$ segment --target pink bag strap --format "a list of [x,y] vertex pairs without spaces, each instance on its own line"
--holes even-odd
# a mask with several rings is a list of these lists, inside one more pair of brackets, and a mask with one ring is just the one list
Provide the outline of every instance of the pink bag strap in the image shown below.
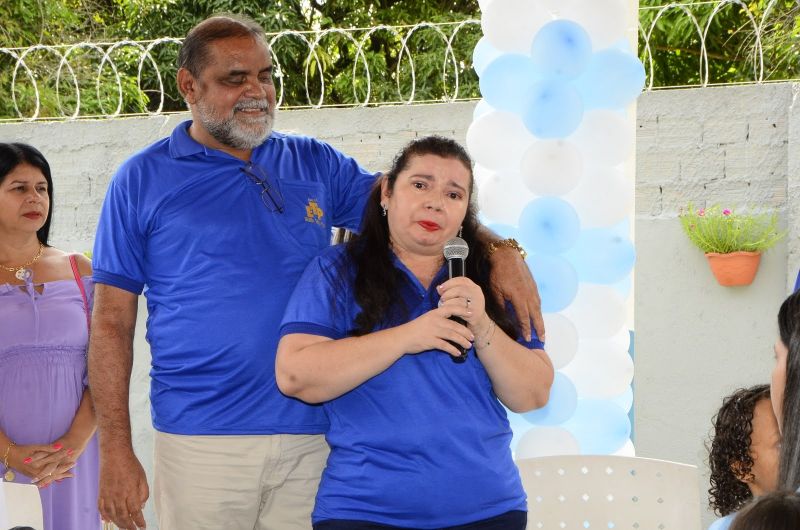
[[69,259],[75,279],[81,294],[87,322],[87,329],[90,333],[91,325],[91,320],[89,306],[84,284],[83,283],[78,267],[75,255],[70,255]]

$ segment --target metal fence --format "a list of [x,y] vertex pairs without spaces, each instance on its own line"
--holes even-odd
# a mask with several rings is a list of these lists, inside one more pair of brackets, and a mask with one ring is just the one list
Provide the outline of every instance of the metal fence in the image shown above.
[[[406,104],[474,99],[480,97],[476,75],[471,68],[472,48],[456,42],[470,38],[475,42],[481,33],[479,20],[471,19],[455,23],[434,24],[425,22],[408,26],[380,26],[356,29],[329,29],[317,31],[285,31],[267,35],[273,52],[278,103],[284,108],[353,105]],[[6,120],[69,119],[144,114],[161,114],[169,111],[164,102],[181,102],[174,83],[174,62],[181,39],[167,37],[149,41],[87,42],[65,45],[37,45],[25,48],[0,48],[0,97],[9,101]],[[640,7],[639,50],[648,77],[646,91],[660,87],[654,60],[658,52],[652,43],[663,37],[660,22],[670,20],[690,24],[694,29],[684,51],[697,57],[698,76],[695,83],[681,86],[706,86],[710,84],[709,67],[715,59],[709,56],[706,43],[717,18],[725,9],[743,9],[746,13],[752,37],[747,48],[738,52],[753,67],[744,82],[760,83],[765,81],[765,57],[762,37],[770,28],[777,0],[770,1],[758,19],[743,0],[715,0],[692,2],[674,2],[660,7]],[[346,103],[331,100],[324,64],[330,39],[340,39],[350,54],[347,80],[352,86],[352,95]],[[396,45],[396,65],[389,74],[368,60],[368,50],[372,35],[388,33]],[[279,50],[289,45],[302,50],[302,87],[294,91],[294,100],[287,99],[287,73]],[[422,53],[429,62],[433,53],[438,64],[438,73],[426,72],[425,82],[436,79],[436,87],[427,86],[424,96],[420,96],[418,65]],[[147,94],[139,104],[140,111],[130,111],[130,94]],[[376,96],[376,78],[381,78],[383,90]],[[387,80],[397,85],[394,91],[385,91]],[[93,100],[93,111],[87,111],[86,100]],[[296,80],[301,74],[296,68],[291,72]],[[424,43],[418,37],[425,33]]]

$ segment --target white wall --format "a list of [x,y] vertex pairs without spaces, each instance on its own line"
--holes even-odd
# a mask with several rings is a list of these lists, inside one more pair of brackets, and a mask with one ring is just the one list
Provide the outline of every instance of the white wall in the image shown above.
[[[776,207],[786,215],[788,160],[796,157],[800,144],[789,142],[789,123],[798,119],[791,112],[793,86],[786,84],[656,92],[644,94],[638,102],[636,216],[637,259],[635,285],[636,338],[635,343],[635,440],[638,455],[699,464],[705,476],[698,489],[705,500],[708,487],[706,468],[707,452],[704,444],[722,397],[739,387],[769,382],[778,308],[787,293],[787,245],[797,252],[796,236],[764,254],[756,281],[749,287],[728,288],[717,285],[702,255],[685,237],[675,216],[691,201],[699,206],[720,202],[731,207],[747,205]],[[795,258],[790,268],[792,284],[798,264]],[[796,192],[792,207],[799,208]],[[713,518],[705,514],[706,525]]]
[[[635,284],[636,335],[635,438],[638,454],[706,466],[703,443],[720,400],[735,387],[768,381],[775,330],[775,313],[787,290],[787,260],[793,277],[800,263],[797,224],[800,214],[800,118],[791,110],[797,87],[787,84],[654,92],[643,95],[638,104],[636,211],[637,266]],[[185,115],[104,121],[0,124],[0,141],[26,141],[42,149],[53,167],[56,199],[52,241],[62,248],[89,251],[103,195],[112,172],[130,153],[167,134]],[[277,129],[318,136],[359,159],[368,169],[384,169],[400,146],[418,134],[440,133],[464,141],[474,103],[436,105],[290,111],[279,113]],[[776,206],[790,221],[793,237],[765,255],[753,286],[726,289],[717,285],[701,255],[683,236],[675,215],[689,200],[699,203],[721,201],[731,205],[760,204]],[[152,431],[149,420],[148,387],[149,352],[143,337],[144,318],[139,319],[135,347],[136,355],[131,397],[136,449],[148,472],[152,469]],[[148,503],[149,529],[155,527]],[[705,500],[705,481],[697,486]]]

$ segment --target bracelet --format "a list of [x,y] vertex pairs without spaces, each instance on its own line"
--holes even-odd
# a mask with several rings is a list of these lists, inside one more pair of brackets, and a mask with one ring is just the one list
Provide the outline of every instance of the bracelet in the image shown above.
[[496,329],[496,323],[492,320],[490,320],[491,324],[490,323],[491,329],[491,330],[485,334],[489,336],[488,337],[483,345],[480,345],[481,349],[487,347],[491,345],[491,340],[493,337],[494,333]]
[[14,480],[15,474],[8,464],[8,459],[11,448],[16,445],[14,441],[10,441],[10,443],[7,448],[4,455],[3,460],[3,464],[5,468],[5,472],[3,477],[6,482],[10,482]]
[[490,256],[496,251],[498,247],[502,246],[510,248],[517,250],[520,254],[523,260],[527,258],[527,253],[521,245],[513,238],[506,238],[508,239],[499,240],[492,242],[488,245],[488,256]]

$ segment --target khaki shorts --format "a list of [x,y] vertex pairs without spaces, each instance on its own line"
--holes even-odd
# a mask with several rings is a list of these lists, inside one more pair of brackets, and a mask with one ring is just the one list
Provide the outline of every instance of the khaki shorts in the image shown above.
[[311,530],[311,515],[318,484],[330,450],[322,435],[190,436],[155,432],[154,501],[160,530]]

